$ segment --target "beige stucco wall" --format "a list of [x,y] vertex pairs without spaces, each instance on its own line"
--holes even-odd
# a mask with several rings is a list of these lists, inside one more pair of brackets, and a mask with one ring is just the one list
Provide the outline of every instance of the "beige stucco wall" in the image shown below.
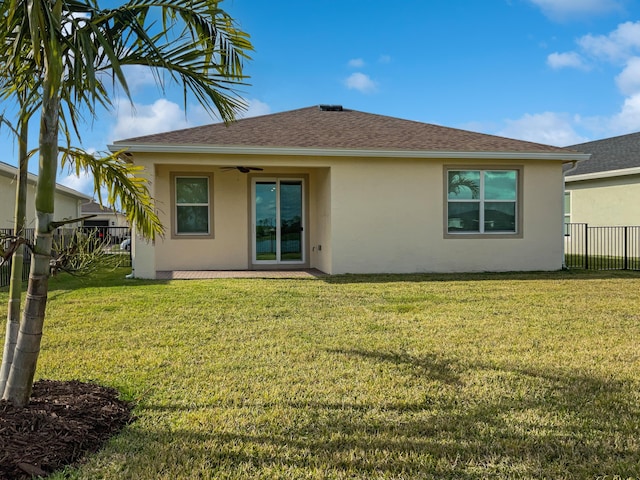
[[91,214],[96,215],[89,220],[96,221],[108,221],[110,227],[128,227],[128,222],[125,215],[120,213],[106,213],[104,214]]
[[[444,188],[443,183],[444,165],[470,165],[470,161],[360,160],[341,164],[332,168],[332,273],[386,273],[433,272],[554,270],[562,267],[562,176],[560,162],[526,162],[523,172],[523,238],[493,238],[479,239],[461,235],[455,238],[444,238]],[[523,163],[493,161],[477,163],[479,169],[484,165],[499,166],[517,166]]]
[[[132,225],[132,240],[131,244],[132,266],[132,275],[138,278],[147,278],[152,279],[156,277],[155,258],[155,244],[159,239],[152,241],[144,238],[136,230],[135,225]],[[155,173],[155,168],[152,162],[144,161],[148,159],[141,158],[138,164],[144,168],[137,174],[146,180],[150,196],[155,200],[156,214],[161,215],[161,210],[163,203],[162,199],[158,199],[155,191],[156,183],[154,179]]]
[[640,175],[625,175],[625,176],[579,181],[570,181],[570,176],[565,184],[566,191],[570,192],[571,200],[571,222],[578,223],[587,223],[592,226],[623,226],[640,225]]
[[329,168],[321,168],[314,171],[310,179],[310,202],[313,208],[310,211],[310,265],[313,267],[325,272],[330,272],[332,268],[331,262],[332,256],[332,252],[331,189],[331,172]]
[[76,198],[57,192],[55,198],[55,202],[54,206],[55,212],[55,220],[72,219],[81,217],[81,204],[88,200],[79,200]]
[[[0,174],[0,228],[13,228],[14,224],[15,210],[15,190],[16,186],[15,179]],[[56,220],[71,219],[80,217],[80,204],[90,199],[81,199],[57,190],[55,196],[55,200],[54,207]],[[35,228],[35,185],[29,182],[27,193],[27,228]]]
[[[156,270],[177,270],[244,269],[248,268],[248,236],[247,197],[248,193],[247,176],[230,172],[221,173],[218,168],[207,166],[161,165],[156,168],[156,194],[158,199],[164,199],[159,203],[160,219],[168,231],[164,239],[156,242]],[[170,202],[171,172],[182,173],[204,173],[213,175],[213,239],[188,239],[172,238],[170,217],[171,207]]]
[[[0,176],[0,228],[11,228],[13,227],[15,212],[15,182],[16,181],[4,176]],[[32,207],[27,210],[31,211]]]
[[[330,273],[380,273],[555,270],[561,268],[563,260],[563,182],[561,161],[485,161],[421,159],[321,158],[228,157],[205,155],[135,154],[135,162],[146,167],[147,173],[156,172],[151,187],[161,221],[167,230],[164,238],[156,240],[155,245],[134,239],[134,267],[136,277],[154,278],[156,271],[171,270],[250,269],[250,193],[252,176],[303,175],[307,181],[307,212],[308,266]],[[509,238],[444,238],[444,165],[459,165],[480,167],[522,167],[522,217],[523,235]],[[179,239],[171,237],[170,206],[171,172],[211,173],[213,177],[214,239]],[[248,165],[264,167],[264,172],[246,175],[236,171],[222,172],[219,165]]]
[[[241,270],[251,268],[250,236],[251,226],[251,179],[259,177],[281,177],[292,176],[304,179],[306,192],[305,198],[307,219],[305,228],[306,252],[306,266],[316,266],[322,268],[329,264],[330,246],[329,177],[328,168],[299,168],[300,160],[283,159],[277,160],[270,159],[264,173],[243,174],[235,170],[222,171],[219,166],[240,165],[261,165],[267,162],[254,159],[245,159],[192,155],[187,158],[177,158],[173,155],[154,155],[136,154],[136,163],[144,167],[144,175],[150,179],[149,187],[156,202],[156,210],[165,229],[165,235],[151,244],[135,234],[133,243],[134,275],[140,278],[155,278],[156,271],[184,270]],[[213,216],[213,238],[180,238],[172,235],[171,214],[171,175],[178,173],[208,174],[212,176]]]

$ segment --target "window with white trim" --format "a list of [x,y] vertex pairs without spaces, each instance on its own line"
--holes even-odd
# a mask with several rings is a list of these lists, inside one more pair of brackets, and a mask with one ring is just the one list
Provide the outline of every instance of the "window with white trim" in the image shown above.
[[458,170],[450,169],[445,172],[448,187],[447,198],[447,234],[513,234],[518,233],[518,199],[519,169],[490,169],[482,170],[462,169]]
[[206,236],[211,234],[211,227],[210,176],[175,176],[175,221],[174,223],[176,235]]

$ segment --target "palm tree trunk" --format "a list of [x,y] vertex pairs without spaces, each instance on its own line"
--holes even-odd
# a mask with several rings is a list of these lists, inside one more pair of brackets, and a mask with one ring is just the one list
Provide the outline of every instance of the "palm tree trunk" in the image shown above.
[[23,407],[29,402],[41,341],[45,315],[52,244],[52,233],[49,228],[53,218],[53,209],[58,150],[57,135],[57,121],[59,102],[54,98],[49,98],[43,105],[40,141],[40,163],[36,195],[36,228],[34,250],[32,254],[30,273],[22,321],[20,325],[13,361],[3,397],[16,406]]
[[[45,62],[39,144],[39,168],[35,202],[36,210],[36,232],[28,285],[22,321],[20,325],[13,361],[3,397],[14,405],[20,407],[26,406],[29,402],[39,354],[45,315],[52,244],[52,236],[51,225],[53,221],[55,187],[57,174],[60,97],[60,90],[62,74],[59,45],[54,41],[44,43]],[[61,22],[62,4],[57,0],[50,14]]]
[[[22,277],[24,257],[24,245],[20,244],[12,256],[12,260],[7,319],[6,331],[2,362],[0,369],[0,399],[3,395],[13,359],[19,329],[22,286]],[[26,220],[26,202],[28,161],[27,150],[29,115],[23,115],[20,120],[19,135],[19,156],[18,179],[16,187],[16,198],[14,228],[14,235],[18,237],[23,236]]]

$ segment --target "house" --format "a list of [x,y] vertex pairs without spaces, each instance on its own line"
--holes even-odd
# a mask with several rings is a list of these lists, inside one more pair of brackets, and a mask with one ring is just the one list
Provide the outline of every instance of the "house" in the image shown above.
[[[14,229],[16,193],[17,168],[0,161],[0,229]],[[81,208],[82,204],[89,202],[91,197],[72,189],[58,184],[56,186],[54,207],[56,220],[73,219],[82,217]],[[26,224],[27,228],[35,228],[35,193],[37,176],[28,173],[27,202],[27,219]]]
[[578,223],[586,223],[592,226],[632,226],[640,225],[640,143],[640,132],[574,145],[567,148],[592,155],[588,162],[579,163],[576,168],[568,171],[565,180],[565,214],[567,222]]
[[329,274],[352,273],[381,273],[558,270],[563,263],[563,164],[588,159],[587,155],[560,148],[355,111],[328,104],[240,120],[227,126],[221,123],[118,141],[108,147],[144,168],[166,234],[152,243],[135,237],[133,251],[136,278],[156,278],[157,272],[183,270],[225,270],[315,268]]
[[84,220],[83,225],[86,227],[128,227],[128,222],[124,214],[111,208],[105,207],[92,200],[89,202],[83,204],[81,208],[82,216],[92,216],[90,219]]

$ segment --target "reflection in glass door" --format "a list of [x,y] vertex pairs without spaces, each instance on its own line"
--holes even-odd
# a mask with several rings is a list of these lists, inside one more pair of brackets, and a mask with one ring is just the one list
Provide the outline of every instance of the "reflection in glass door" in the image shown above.
[[303,181],[299,179],[254,179],[253,186],[253,262],[258,263],[304,263],[303,209]]

